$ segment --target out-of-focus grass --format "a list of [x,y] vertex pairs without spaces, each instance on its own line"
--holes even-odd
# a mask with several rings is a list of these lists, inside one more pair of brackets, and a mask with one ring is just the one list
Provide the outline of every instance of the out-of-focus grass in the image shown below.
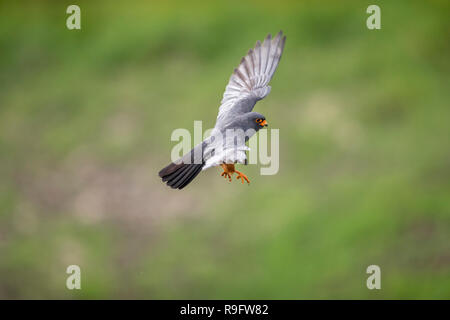
[[[82,31],[68,31],[65,27],[67,1],[16,3],[1,3],[0,10],[0,298],[450,298],[450,234],[449,159],[449,7],[446,1],[381,1],[382,30],[370,31],[365,27],[367,2],[300,2],[227,1],[222,3],[129,1],[121,3],[79,1],[82,12]],[[243,170],[252,180],[250,187],[223,181],[215,169],[205,172],[181,193],[162,186],[155,173],[169,161],[173,128],[192,128],[194,120],[204,120],[203,128],[213,127],[221,95],[232,70],[256,40],[282,29],[288,37],[284,56],[272,83],[273,91],[256,109],[266,115],[272,128],[280,128],[280,172],[274,176],[259,176],[259,166],[248,166]],[[82,291],[70,291],[65,288],[66,266],[78,263],[82,271]],[[382,267],[382,291],[369,291],[366,287],[366,267],[372,263]]]

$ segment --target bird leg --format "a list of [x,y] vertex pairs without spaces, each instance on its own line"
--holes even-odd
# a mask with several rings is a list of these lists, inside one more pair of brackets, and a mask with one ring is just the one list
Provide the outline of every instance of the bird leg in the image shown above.
[[247,176],[241,172],[236,170],[234,164],[221,164],[221,166],[223,169],[224,170],[222,174],[220,175],[222,176],[229,179],[230,183],[231,181],[231,175],[236,172],[238,174],[237,179],[241,179],[243,184],[244,182],[244,180],[248,182],[246,183],[250,183],[250,182]]

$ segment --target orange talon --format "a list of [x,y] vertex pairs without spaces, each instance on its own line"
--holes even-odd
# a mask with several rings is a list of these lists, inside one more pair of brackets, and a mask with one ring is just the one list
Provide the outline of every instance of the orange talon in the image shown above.
[[250,182],[247,176],[241,172],[236,170],[234,171],[238,174],[237,179],[241,179],[242,185],[244,182],[244,178],[245,180],[249,185]]
[[244,183],[244,179],[249,185],[250,182],[247,176],[241,172],[236,170],[235,169],[234,164],[221,164],[222,169],[224,170],[222,174],[220,175],[222,176],[229,179],[230,183],[232,181],[231,176],[232,174],[236,172],[238,174],[237,179],[241,179],[241,182]]
[[222,176],[226,179],[228,178],[229,182],[231,182],[232,181],[231,176],[231,174],[235,171],[231,171],[229,167],[227,166],[229,165],[223,164],[221,165],[224,171],[221,175]]

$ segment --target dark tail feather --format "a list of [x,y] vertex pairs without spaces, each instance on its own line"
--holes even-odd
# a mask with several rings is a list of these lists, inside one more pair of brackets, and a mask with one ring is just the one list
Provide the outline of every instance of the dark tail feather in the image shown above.
[[186,164],[182,163],[178,164],[172,163],[166,167],[159,172],[159,175],[162,179],[164,183],[165,181],[169,187],[176,189],[182,189],[194,179],[200,172],[204,164]]
[[204,165],[203,153],[203,149],[206,145],[206,143],[202,142],[189,152],[180,159],[170,164],[164,168],[159,172],[159,176],[161,177],[163,182],[166,182],[169,187],[176,189],[182,189],[192,181],[201,171]]
[[203,165],[201,166],[196,166],[192,173],[180,184],[179,189],[183,189],[186,186],[201,172]]
[[162,169],[159,173],[159,176],[162,178],[163,182],[167,182],[167,181],[171,180],[177,176],[183,168],[183,164],[182,163],[180,164],[171,163],[166,167]]

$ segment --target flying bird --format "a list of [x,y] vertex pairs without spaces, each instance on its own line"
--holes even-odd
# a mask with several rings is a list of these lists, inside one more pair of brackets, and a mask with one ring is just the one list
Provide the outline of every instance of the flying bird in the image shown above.
[[175,189],[182,189],[186,186],[203,170],[216,166],[221,166],[223,170],[221,175],[230,181],[233,173],[237,174],[237,179],[251,183],[246,175],[235,169],[235,163],[247,164],[246,152],[249,148],[245,144],[252,135],[262,128],[268,125],[264,115],[252,111],[257,101],[261,100],[269,94],[271,89],[269,83],[272,78],[281,58],[286,38],[281,31],[273,39],[270,33],[262,43],[258,40],[254,48],[249,50],[246,56],[242,58],[239,67],[234,69],[224,93],[219,110],[215,126],[211,132],[211,136],[203,141],[182,157],[160,170],[159,175],[168,186]]

